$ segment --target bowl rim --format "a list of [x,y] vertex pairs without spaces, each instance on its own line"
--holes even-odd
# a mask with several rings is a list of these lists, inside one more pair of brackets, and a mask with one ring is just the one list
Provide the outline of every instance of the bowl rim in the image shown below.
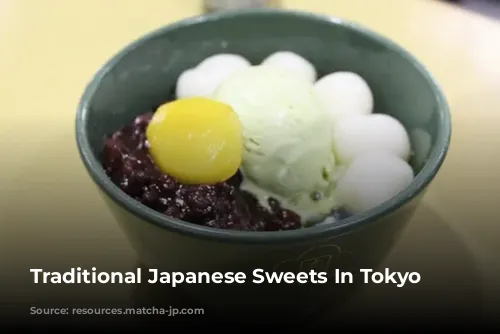
[[[333,238],[350,233],[396,211],[423,192],[439,171],[447,154],[451,139],[451,116],[448,104],[441,88],[429,70],[409,52],[391,40],[359,24],[333,16],[297,10],[265,8],[212,13],[183,19],[159,28],[141,36],[119,51],[98,70],[86,87],[77,107],[75,127],[77,147],[82,161],[87,171],[96,185],[103,192],[120,207],[131,214],[154,226],[189,236],[221,242],[260,244],[296,242],[319,238]],[[420,72],[431,87],[438,106],[439,124],[435,143],[427,161],[408,187],[393,198],[370,210],[341,220],[336,224],[323,224],[295,230],[274,232],[270,231],[255,232],[219,229],[194,224],[169,217],[142,204],[126,194],[108,178],[98,159],[93,153],[85,131],[88,119],[88,106],[105,75],[126,55],[150,40],[166,33],[185,27],[226,18],[257,16],[255,15],[287,16],[291,19],[295,18],[317,21],[345,27],[380,43],[398,53]]]

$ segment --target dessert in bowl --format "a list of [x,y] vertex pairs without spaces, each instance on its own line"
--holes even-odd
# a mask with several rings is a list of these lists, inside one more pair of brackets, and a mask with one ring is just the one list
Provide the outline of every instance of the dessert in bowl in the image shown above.
[[[451,133],[448,107],[441,91],[430,74],[415,58],[390,41],[363,28],[332,18],[300,12],[273,10],[250,10],[197,17],[170,25],[135,41],[103,66],[86,89],[77,114],[77,140],[82,160],[144,266],[171,271],[246,272],[261,268],[267,271],[307,272],[313,269],[331,274],[336,269],[355,272],[362,268],[376,268],[384,258],[409,220],[426,188],[438,171],[446,155]],[[226,286],[225,298],[221,298],[222,285],[185,285],[202,299],[228,304],[243,298],[248,305],[265,300],[287,305],[300,313],[340,300],[339,284],[317,284],[311,289],[292,284],[273,285],[271,290],[250,283],[234,292],[235,286]]]

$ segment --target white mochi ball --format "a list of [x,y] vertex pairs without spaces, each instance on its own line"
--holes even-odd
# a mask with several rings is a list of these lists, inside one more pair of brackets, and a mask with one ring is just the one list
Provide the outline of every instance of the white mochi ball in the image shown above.
[[333,130],[333,140],[334,150],[339,161],[343,164],[348,164],[357,156],[363,153],[374,151],[381,151],[389,153],[404,160],[408,160],[410,155],[410,142],[408,134],[406,130],[400,122],[391,116],[383,114],[373,114],[365,115],[359,114],[346,117],[338,121]]
[[184,71],[179,77],[177,81],[176,93],[177,98],[196,97],[211,97],[217,88],[224,80],[237,71],[247,68],[251,66],[250,62],[241,56],[233,54],[216,54],[205,59],[194,68]]
[[409,186],[414,177],[414,173],[410,165],[403,160],[395,156],[385,152],[374,152],[361,155],[355,159],[342,176],[337,185],[336,191],[339,202],[350,212],[354,214],[364,212],[373,208],[389,200]]
[[316,70],[312,63],[307,60],[303,57],[295,53],[288,51],[280,51],[272,54],[262,61],[262,65],[273,66],[279,68],[283,70],[289,71],[294,73],[307,82],[314,83],[317,75]]
[[215,89],[218,85],[218,79],[211,76],[204,75],[202,72],[195,69],[188,69],[182,73],[179,77],[177,81],[176,88],[176,95],[178,99],[182,98],[195,97],[210,97]]
[[244,69],[251,66],[251,64],[248,60],[241,56],[236,54],[222,53],[213,55],[203,60],[195,69],[203,71],[206,73],[213,73],[221,71],[231,73],[241,69]]
[[371,89],[363,78],[356,73],[348,72],[336,72],[325,76],[318,80],[315,84],[315,90],[320,98],[325,109],[329,114],[334,125],[337,122],[342,118],[348,115],[359,114],[370,114],[373,110],[373,95]]

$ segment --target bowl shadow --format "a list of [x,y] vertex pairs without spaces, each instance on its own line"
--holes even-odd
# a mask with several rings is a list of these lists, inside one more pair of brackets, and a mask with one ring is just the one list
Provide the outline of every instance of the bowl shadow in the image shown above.
[[416,284],[408,284],[399,288],[391,284],[365,284],[355,296],[341,309],[334,313],[327,314],[321,321],[327,322],[339,317],[355,317],[360,314],[370,314],[375,321],[388,322],[394,322],[394,318],[400,319],[435,319],[439,322],[443,318],[467,321],[477,321],[481,314],[483,302],[483,295],[480,272],[471,251],[463,240],[441,216],[423,201],[394,249],[379,269],[388,268],[392,271],[407,272],[418,272],[421,276],[421,281]]
[[[353,324],[359,323],[361,317],[364,327],[371,321],[379,323],[394,323],[396,316],[398,320],[407,319],[439,319],[448,318],[470,320],[479,314],[482,304],[481,280],[473,257],[467,246],[460,237],[440,215],[429,206],[422,203],[403,235],[389,256],[379,269],[388,268],[392,271],[407,272],[418,272],[421,276],[421,281],[416,284],[407,283],[404,287],[398,287],[392,284],[364,284],[358,292],[340,306],[290,324],[294,329],[298,326],[310,329],[317,328],[338,328],[339,321],[344,322],[349,319],[353,319]],[[204,307],[178,287],[174,288],[148,284],[136,285],[131,294],[131,303],[137,307],[165,307],[183,308]],[[224,314],[218,316],[207,309],[204,316],[180,316],[159,319],[162,324],[175,324],[186,328],[227,323],[234,319],[224,318]],[[252,325],[257,325],[269,319],[252,319]],[[153,321],[150,316],[143,320],[149,324]],[[241,325],[248,328],[248,322]],[[283,323],[278,318],[273,320]]]

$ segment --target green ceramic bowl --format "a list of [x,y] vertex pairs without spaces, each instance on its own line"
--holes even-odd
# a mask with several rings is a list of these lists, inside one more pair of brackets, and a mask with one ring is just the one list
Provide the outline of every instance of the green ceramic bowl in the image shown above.
[[[250,283],[253,269],[260,268],[269,271],[322,271],[333,273],[337,269],[358,273],[360,268],[377,268],[397,240],[400,233],[411,217],[421,197],[441,166],[448,149],[451,134],[449,109],[442,92],[429,72],[409,53],[389,40],[362,27],[334,18],[299,12],[272,10],[251,10],[195,17],[168,25],[137,40],[121,51],[99,70],[83,94],[76,118],[77,143],[83,163],[137,254],[139,261],[146,266],[168,271],[247,271]],[[320,74],[341,70],[354,71],[366,79],[374,93],[375,112],[389,114],[400,120],[411,135],[414,154],[411,162],[417,174],[410,186],[394,198],[374,209],[332,225],[322,225],[299,230],[279,232],[247,232],[213,229],[173,219],[154,211],[130,198],[108,179],[99,161],[105,137],[130,122],[136,116],[167,100],[181,72],[213,54],[223,52],[240,54],[257,64],[269,54],[280,50],[290,50],[302,55],[314,63]],[[275,284],[271,286],[251,284],[193,284],[181,286],[207,304],[221,307],[245,303],[248,307],[265,304],[268,308],[291,308],[298,315],[314,313],[343,299],[357,284],[339,284],[301,285]]]

